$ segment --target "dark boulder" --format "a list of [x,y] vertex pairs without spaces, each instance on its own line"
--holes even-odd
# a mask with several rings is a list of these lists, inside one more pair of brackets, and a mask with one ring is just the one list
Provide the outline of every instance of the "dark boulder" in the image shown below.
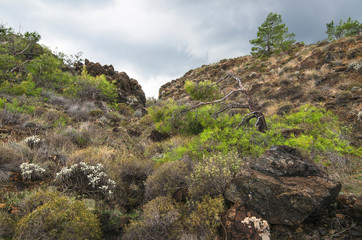
[[296,225],[301,223],[310,216],[317,215],[335,199],[341,188],[341,184],[327,178],[318,168],[315,164],[304,159],[296,149],[285,146],[274,146],[260,157],[252,167],[254,169],[246,169],[241,172],[239,177],[232,180],[229,184],[224,194],[226,199],[234,203],[237,203],[259,213],[262,218],[267,220],[271,224]]

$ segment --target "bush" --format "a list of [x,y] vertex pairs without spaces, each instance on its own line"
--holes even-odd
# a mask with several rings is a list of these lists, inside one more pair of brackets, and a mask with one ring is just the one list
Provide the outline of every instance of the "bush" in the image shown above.
[[209,196],[205,196],[200,202],[193,202],[189,203],[189,207],[194,208],[189,217],[187,217],[185,223],[189,232],[196,234],[200,237],[204,237],[207,239],[215,239],[218,234],[219,227],[221,227],[221,215],[226,209],[223,197],[220,195],[214,198]]
[[20,165],[21,173],[22,177],[24,181],[32,181],[41,180],[45,178],[47,174],[45,169],[35,164],[31,163],[23,163]]
[[74,144],[81,148],[85,148],[86,147],[90,144],[91,140],[89,135],[87,131],[78,131],[74,129],[70,128],[68,128],[64,133],[64,135],[69,137]]
[[177,205],[173,199],[169,197],[157,197],[143,206],[142,220],[132,222],[126,230],[125,234],[122,239],[128,240],[155,239],[176,239],[177,231],[180,230],[180,222],[181,214],[179,210]]
[[209,101],[214,100],[215,100],[221,97],[221,95],[217,86],[218,85],[212,85],[212,81],[205,81],[198,83],[197,83],[190,81],[186,81],[185,84],[185,88],[186,92],[190,95],[191,100]]
[[215,124],[215,119],[211,116],[216,110],[216,108],[212,106],[206,106],[198,109],[194,111],[187,111],[187,106],[178,106],[173,100],[166,102],[162,107],[151,107],[150,112],[152,119],[156,124],[156,129],[164,133],[168,133],[175,134],[179,133],[185,135],[193,135],[201,133],[204,129]]
[[61,193],[53,189],[48,188],[50,189],[40,189],[34,190],[23,199],[20,202],[20,208],[24,216],[25,215],[29,214],[39,207],[47,203],[56,199],[57,198],[61,197]]
[[8,181],[10,175],[10,171],[18,170],[19,166],[22,160],[21,155],[12,149],[4,147],[5,146],[0,146],[0,183]]
[[56,174],[55,182],[59,187],[65,191],[76,191],[78,194],[87,196],[104,198],[109,199],[112,197],[115,186],[115,182],[109,178],[109,177],[103,170],[103,164],[98,164],[94,166],[89,165],[83,162],[78,163],[80,164],[75,164],[70,167],[64,167],[61,171]]
[[40,146],[41,142],[41,139],[34,135],[26,138],[24,139],[26,140],[24,140],[27,146],[32,149],[36,147]]
[[100,221],[96,218],[97,217],[87,210],[85,206],[82,202],[72,200],[64,196],[59,196],[44,204],[38,207],[32,212],[24,216],[19,222],[13,239],[58,239],[101,239]]
[[16,224],[14,217],[9,214],[2,211],[0,211],[0,239],[12,239],[13,236],[15,232]]
[[145,202],[145,187],[144,185],[147,178],[152,172],[152,161],[143,160],[144,161],[133,158],[128,156],[121,160],[117,165],[117,171],[113,175],[117,181],[115,193],[115,198],[118,204],[123,207],[129,210],[133,209],[139,206]]
[[189,196],[193,199],[201,200],[205,195],[215,196],[223,193],[227,184],[231,179],[235,177],[239,170],[241,166],[241,160],[236,152],[231,152],[227,154],[220,153],[209,157],[204,157],[200,162],[196,164],[189,178]]
[[64,91],[67,95],[76,97],[80,97],[82,99],[103,100],[112,103],[116,101],[118,96],[117,95],[117,88],[114,84],[107,80],[107,78],[103,75],[98,76],[94,77],[88,74],[85,66],[80,76],[77,77],[76,84],[72,84],[67,87]]
[[64,126],[66,126],[69,121],[69,120],[68,116],[61,112],[57,110],[49,110],[43,114],[42,119],[44,120],[53,127]]
[[188,166],[184,162],[180,161],[176,161],[174,162],[169,162],[164,164],[157,170],[153,174],[148,177],[145,183],[146,193],[145,191],[147,199],[152,199],[159,196],[173,196],[173,195],[187,186],[187,180],[186,178],[189,172]]

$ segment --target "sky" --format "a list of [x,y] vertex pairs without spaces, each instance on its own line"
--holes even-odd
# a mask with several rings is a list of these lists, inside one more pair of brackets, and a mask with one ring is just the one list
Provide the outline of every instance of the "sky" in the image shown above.
[[82,58],[108,65],[112,64],[117,71],[124,71],[132,78],[136,79],[141,85],[147,97],[157,97],[160,86],[174,79],[181,77],[188,71],[206,64],[214,63],[223,59],[249,55],[251,48],[250,40],[256,38],[258,27],[263,23],[270,12],[280,14],[289,31],[296,34],[295,41],[310,44],[326,39],[326,24],[333,20],[338,23],[341,18],[344,22],[350,17],[354,20],[362,21],[362,0],[0,0],[0,23],[13,28],[21,32],[38,32],[42,37],[40,43],[54,51],[72,55],[82,52]]

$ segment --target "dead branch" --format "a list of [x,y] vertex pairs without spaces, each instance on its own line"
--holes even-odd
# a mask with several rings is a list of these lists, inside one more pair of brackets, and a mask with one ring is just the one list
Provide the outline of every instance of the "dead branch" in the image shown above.
[[237,129],[242,125],[247,125],[252,118],[257,118],[255,126],[258,131],[263,132],[267,131],[267,126],[265,118],[262,112],[256,110],[254,102],[251,97],[246,90],[243,85],[240,78],[228,72],[226,75],[214,83],[209,86],[210,87],[216,85],[225,80],[229,78],[229,77],[238,82],[239,88],[230,91],[223,97],[214,101],[202,102],[190,107],[188,110],[189,111],[204,105],[211,105],[220,103],[226,101],[228,98],[236,93],[241,92],[244,96],[246,98],[247,104],[236,103],[232,103],[227,105],[216,113],[214,114],[217,115],[229,109],[234,108],[248,108],[250,111],[250,113],[244,116],[243,120],[237,125]]

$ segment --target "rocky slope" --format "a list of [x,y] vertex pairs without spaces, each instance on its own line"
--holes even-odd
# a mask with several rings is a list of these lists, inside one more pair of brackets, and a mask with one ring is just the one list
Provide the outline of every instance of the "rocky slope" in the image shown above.
[[[240,77],[252,97],[258,104],[258,108],[268,115],[276,113],[282,114],[305,103],[319,104],[334,112],[345,122],[353,128],[353,144],[360,146],[362,142],[362,125],[361,121],[362,111],[361,97],[362,91],[362,35],[354,37],[341,39],[334,42],[322,41],[311,45],[295,44],[289,51],[273,56],[268,59],[262,59],[250,56],[222,60],[217,63],[203,66],[189,71],[185,75],[162,86],[159,91],[159,99],[189,99],[184,89],[184,84],[186,80],[197,82],[208,80],[215,81],[221,78],[228,72]],[[227,89],[233,87],[234,82],[222,82],[221,87]]]
[[76,71],[80,74],[84,66],[85,66],[89,74],[93,76],[105,75],[109,81],[114,82],[118,89],[119,102],[125,103],[135,109],[140,109],[138,108],[144,109],[146,102],[146,98],[141,86],[136,80],[129,77],[125,72],[121,72],[115,71],[113,65],[103,65],[103,66],[99,63],[90,62],[88,59],[85,59],[85,63],[78,62],[76,65]]

